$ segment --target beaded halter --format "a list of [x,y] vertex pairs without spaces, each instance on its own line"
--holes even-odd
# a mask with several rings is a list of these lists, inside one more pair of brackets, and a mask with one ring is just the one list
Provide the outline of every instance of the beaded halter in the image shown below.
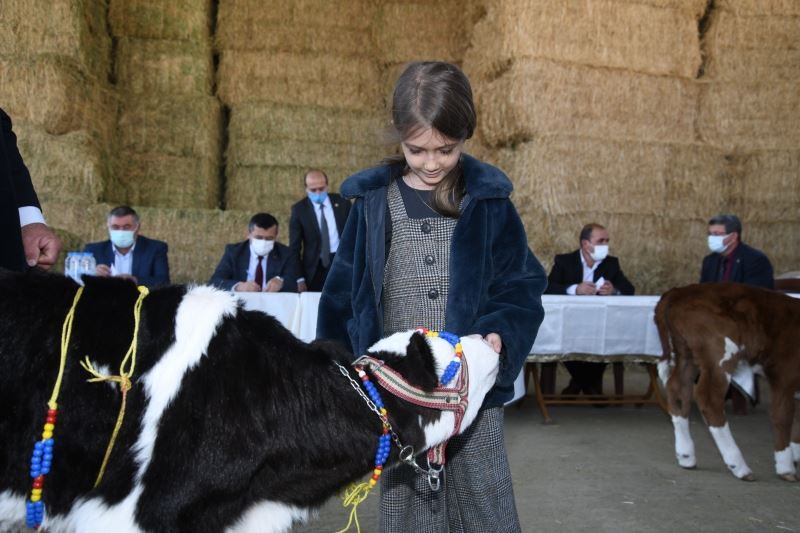
[[446,331],[433,331],[423,327],[418,327],[416,331],[429,337],[438,337],[444,339],[454,347],[455,352],[453,358],[445,369],[440,379],[440,386],[444,387],[448,385],[458,373],[460,368],[463,355],[463,348],[461,344],[460,339],[457,335]]

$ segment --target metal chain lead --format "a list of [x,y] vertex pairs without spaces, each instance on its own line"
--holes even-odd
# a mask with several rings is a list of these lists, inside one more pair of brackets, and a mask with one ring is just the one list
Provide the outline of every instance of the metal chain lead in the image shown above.
[[438,491],[440,487],[440,476],[443,469],[442,465],[438,470],[429,464],[429,470],[424,469],[418,465],[414,458],[414,450],[413,446],[409,445],[404,446],[397,435],[387,417],[383,415],[371,399],[367,396],[359,382],[354,379],[343,365],[335,361],[334,362],[341,374],[347,378],[353,388],[366,403],[370,409],[374,412],[387,427],[391,435],[392,439],[400,450],[399,457],[402,462],[412,467],[416,473],[426,475],[428,478],[429,485],[433,491]]

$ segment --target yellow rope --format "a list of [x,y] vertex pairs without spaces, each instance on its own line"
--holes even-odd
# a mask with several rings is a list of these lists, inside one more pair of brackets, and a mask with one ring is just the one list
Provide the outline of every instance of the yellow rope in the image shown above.
[[95,377],[87,380],[92,383],[103,382],[114,382],[119,384],[122,395],[121,404],[116,423],[95,482],[94,487],[99,485],[104,475],[113,448],[124,419],[127,393],[132,388],[131,377],[135,370],[141,307],[144,299],[150,292],[145,286],[138,286],[139,295],[134,306],[134,328],[132,340],[127,352],[120,365],[119,375],[103,375],[94,367],[87,356],[80,364],[84,369]]
[[56,382],[51,396],[48,402],[48,407],[53,410],[57,410],[57,399],[60,391],[66,360],[72,329],[72,325],[76,308],[83,291],[82,285],[76,292],[70,309],[66,316],[62,326],[61,342],[60,347],[60,360],[59,369]]
[[360,526],[357,515],[357,507],[368,497],[369,493],[373,486],[366,482],[355,484],[350,484],[342,498],[344,507],[352,507],[347,525],[342,529],[335,533],[346,533],[354,523],[356,528],[356,532],[360,533]]

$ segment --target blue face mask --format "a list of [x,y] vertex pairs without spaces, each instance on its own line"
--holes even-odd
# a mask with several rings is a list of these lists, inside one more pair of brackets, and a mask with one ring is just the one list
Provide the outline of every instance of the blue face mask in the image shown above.
[[135,239],[134,231],[126,230],[109,230],[110,239],[113,244],[118,248],[127,248],[131,247],[134,243]]
[[308,198],[314,203],[321,204],[325,201],[328,195],[326,190],[318,193],[307,191]]

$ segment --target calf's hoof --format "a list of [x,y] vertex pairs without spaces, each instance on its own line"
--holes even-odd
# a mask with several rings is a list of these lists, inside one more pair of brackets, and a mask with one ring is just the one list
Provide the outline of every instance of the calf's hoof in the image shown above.
[[679,464],[682,468],[687,469],[696,469],[696,457],[688,455],[677,454],[676,457]]
[[794,474],[779,474],[780,478],[786,481],[793,482],[797,482],[798,480],[797,476]]
[[754,473],[748,473],[739,478],[740,479],[744,481],[755,481],[756,479],[756,477],[752,474]]

